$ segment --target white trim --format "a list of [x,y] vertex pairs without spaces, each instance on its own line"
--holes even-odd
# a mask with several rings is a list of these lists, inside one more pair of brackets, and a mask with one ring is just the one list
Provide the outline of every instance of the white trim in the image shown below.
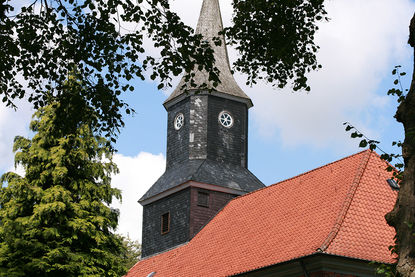
[[194,187],[209,190],[221,192],[238,195],[242,195],[246,193],[246,192],[229,188],[214,185],[201,183],[193,181],[188,181],[184,183],[171,189],[165,191],[147,199],[143,200],[138,200],[139,203],[143,206],[151,203],[177,192],[189,187]]
[[[218,122],[224,127],[228,129],[229,129],[233,126],[234,122],[233,116],[232,115],[229,111],[225,110],[224,110],[220,112],[218,116]],[[228,124],[230,125],[225,125]]]
[[184,114],[180,112],[175,116],[173,124],[176,131],[180,130],[182,128],[185,122]]

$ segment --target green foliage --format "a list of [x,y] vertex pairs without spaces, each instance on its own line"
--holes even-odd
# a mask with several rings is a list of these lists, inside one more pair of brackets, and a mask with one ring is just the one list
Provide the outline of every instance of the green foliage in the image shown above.
[[[404,166],[402,159],[402,154],[388,153],[382,150],[379,146],[380,141],[373,140],[368,138],[349,122],[342,123],[345,125],[345,131],[350,133],[351,138],[360,138],[359,147],[364,148],[368,147],[372,150],[379,149],[382,153],[380,157],[384,160],[388,162],[389,164],[393,163],[393,166],[389,165],[386,169],[392,173],[394,178],[399,182],[402,178],[402,170]],[[392,142],[392,146],[402,147],[402,142]]]
[[[393,173],[393,177],[392,178],[396,180],[399,185],[402,186],[404,172],[405,170],[405,163],[403,154],[389,153],[382,150],[379,146],[379,141],[369,139],[355,127],[347,121],[343,124],[346,126],[345,130],[351,133],[351,138],[361,138],[359,146],[364,148],[368,146],[371,150],[378,149],[382,152],[380,158],[388,162],[387,170]],[[396,65],[392,71],[392,75],[396,76],[396,78],[393,82],[394,87],[387,92],[388,95],[396,96],[397,102],[401,105],[406,101],[407,97],[408,89],[403,89],[401,78],[407,74],[404,72],[400,72],[401,65]],[[388,277],[401,276],[397,271],[396,264],[377,264],[376,272],[380,275]],[[407,226],[409,231],[405,234],[399,234],[399,230],[394,226],[397,233],[395,237],[395,243],[398,239],[398,235],[403,236],[408,235],[413,237],[415,234],[413,231],[413,222],[402,221]],[[391,254],[399,256],[398,244],[389,247]],[[393,141],[391,145],[399,148],[401,153],[404,143],[400,141]],[[405,137],[405,141],[412,137],[411,132],[406,132]],[[388,218],[389,213],[385,217],[390,225],[392,226]],[[403,197],[400,190],[399,197]],[[396,114],[394,118],[398,119]]]
[[387,93],[389,95],[396,96],[397,98],[397,102],[400,103],[405,100],[408,89],[405,89],[405,92],[402,86],[401,77],[406,75],[406,72],[400,72],[401,65],[396,65],[392,72],[392,75],[396,75],[396,78],[393,83],[395,87],[390,89]]
[[[86,89],[83,97],[93,108],[99,123],[98,128],[113,139],[123,125],[122,112],[130,113],[134,110],[119,98],[122,93],[134,90],[130,81],[134,78],[143,79],[147,76],[160,82],[158,89],[169,87],[172,75],[184,74],[190,84],[194,84],[191,71],[197,65],[200,70],[206,70],[213,85],[219,84],[218,72],[214,65],[213,51],[200,35],[193,35],[193,29],[183,24],[178,16],[170,10],[168,0],[95,0],[76,1],[72,0],[32,0],[20,10],[15,10],[16,2],[0,1],[0,61],[0,99],[9,106],[14,106],[14,99],[26,97],[36,108],[48,105],[65,92],[64,84],[67,77],[75,68]],[[316,22],[326,18],[322,0],[315,1],[291,0],[276,1],[260,0],[233,0],[234,25],[226,30],[226,35],[230,43],[236,45],[241,55],[235,64],[235,69],[247,74],[249,84],[254,84],[259,79],[264,79],[283,88],[292,79],[294,90],[308,89],[306,73],[320,67],[316,60],[317,47],[314,42],[314,35],[317,29]],[[148,56],[142,40],[147,36],[151,38],[155,47],[160,51],[160,56]],[[26,84],[30,89],[25,91]]]
[[314,41],[314,34],[318,30],[317,21],[328,20],[323,4],[324,0],[282,0],[278,1],[260,0],[233,0],[233,6],[234,10],[233,25],[225,30],[230,43],[235,45],[240,54],[235,64],[235,69],[248,75],[247,84],[255,84],[257,79],[264,79],[277,85],[281,88],[285,86],[287,82],[292,81],[294,90],[305,89],[310,90],[307,81],[306,73],[321,67],[317,62],[315,55],[319,48]]
[[[387,167],[387,170],[393,172],[393,177],[399,182],[402,178],[402,171],[400,171],[404,169],[404,163],[402,160],[402,154],[391,153],[387,153],[379,147],[379,141],[373,140],[368,138],[349,122],[342,123],[345,125],[345,131],[350,133],[351,138],[361,138],[359,145],[359,147],[364,148],[368,146],[372,150],[379,149],[382,153],[381,158],[389,163],[393,163],[394,167],[390,166]],[[400,72],[401,65],[396,65],[392,71],[392,75],[397,75],[397,79],[393,81],[395,88],[390,89],[386,94],[398,97],[396,98],[397,102],[400,103],[406,99],[406,93],[408,89],[403,90],[402,85],[401,78],[407,74],[404,72]],[[404,144],[400,141],[393,141],[391,146],[395,146],[401,149]]]
[[392,264],[378,264],[377,268],[376,269],[376,273],[379,275],[387,277],[393,277],[398,276],[396,272],[396,265]]
[[123,236],[119,236],[122,241],[124,252],[122,256],[124,260],[125,267],[128,269],[132,268],[139,260],[141,256],[141,245],[138,241],[132,240],[128,235],[127,237]]
[[[33,103],[35,108],[44,106],[54,101],[53,96],[59,96],[65,92],[64,84],[68,76],[75,68],[84,84],[85,92],[83,96],[93,108],[101,124],[98,128],[112,138],[123,125],[122,111],[131,112],[127,104],[120,99],[121,92],[134,91],[130,81],[133,78],[145,79],[144,71],[150,70],[152,80],[159,78],[160,82],[168,85],[172,75],[178,75],[184,71],[189,72],[197,64],[211,72],[213,80],[218,80],[213,70],[213,52],[207,43],[201,43],[200,36],[194,36],[191,28],[184,25],[176,14],[170,11],[168,1],[162,0],[143,1],[121,0],[108,1],[104,0],[91,1],[55,0],[34,0],[19,11],[14,10],[15,2],[1,1],[0,6],[0,59],[2,63],[0,67],[0,99],[9,106],[14,106],[13,99],[25,97]],[[154,46],[161,51],[161,57],[146,56],[143,46],[143,37],[148,35],[154,40]],[[24,77],[30,90],[25,90],[20,76]]]
[[4,185],[0,190],[0,267],[0,276],[121,276],[125,271],[122,241],[113,232],[117,225],[118,211],[109,207],[113,198],[121,199],[120,192],[110,186],[110,174],[117,172],[117,166],[111,161],[112,154],[105,139],[94,134],[97,122],[92,109],[82,96],[85,92],[80,83],[71,78],[65,85],[64,95],[59,102],[54,102],[38,110],[35,114],[30,127],[35,134],[32,139],[16,136],[14,144],[15,162],[22,165],[25,170],[25,177],[9,172],[0,177]]

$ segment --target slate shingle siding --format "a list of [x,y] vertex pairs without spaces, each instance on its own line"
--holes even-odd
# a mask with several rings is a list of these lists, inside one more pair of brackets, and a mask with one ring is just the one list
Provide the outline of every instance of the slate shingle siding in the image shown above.
[[[145,257],[165,250],[185,242],[189,240],[189,231],[190,199],[190,188],[189,188],[168,196],[164,198],[144,206],[143,209],[143,223],[142,246],[142,256]],[[163,235],[161,233],[161,216],[170,211],[170,225],[169,232]]]
[[[193,95],[169,108],[168,112],[167,137],[167,169],[184,162],[188,159],[206,159],[243,166],[247,168],[247,151],[248,113],[246,105],[242,103],[210,95]],[[225,128],[220,124],[218,118],[221,111],[227,111],[232,115],[234,122],[232,128]],[[183,113],[185,117],[185,122],[183,127],[179,130],[174,129],[174,119],[178,113]]]
[[[208,107],[208,134],[207,138],[208,142],[208,159],[247,167],[247,131],[248,113],[246,105],[242,103],[226,99],[213,96],[209,96]],[[234,122],[231,128],[224,127],[219,123],[218,118],[220,112],[225,110],[229,112],[233,118]]]
[[[264,186],[247,168],[247,136],[248,112],[246,104],[208,94],[196,94],[188,97],[174,105],[168,108],[167,141],[167,163],[165,172],[140,200],[144,200],[171,189],[188,181],[194,181],[206,184],[215,185],[244,192],[252,191]],[[209,191],[211,204],[209,208],[197,206],[197,189],[192,187],[151,203],[144,206],[143,217],[143,235],[142,252],[143,257],[157,253],[188,241],[221,209],[236,195],[213,191]],[[169,233],[161,235],[161,215],[170,211],[171,229]],[[233,118],[233,126],[229,128],[223,127],[219,121],[219,114],[223,111],[229,112]],[[175,117],[182,112],[184,116],[184,125],[177,131],[174,126]]]
[[[167,131],[167,154],[166,161],[167,159],[166,169],[167,169],[177,164],[185,162],[188,158],[189,154],[189,110],[190,104],[187,99],[182,101],[171,107],[168,112]],[[177,130],[174,127],[174,121],[177,114],[183,113],[184,117],[184,124],[181,129]]]
[[208,142],[207,137],[207,122],[210,120],[207,112],[208,106],[208,95],[195,95],[190,97],[190,113],[189,148],[189,159],[207,159],[207,146]]

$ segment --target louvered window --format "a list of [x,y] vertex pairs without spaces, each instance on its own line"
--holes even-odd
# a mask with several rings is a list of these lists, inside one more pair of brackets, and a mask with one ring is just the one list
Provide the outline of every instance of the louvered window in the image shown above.
[[209,207],[209,194],[204,192],[198,192],[198,206]]
[[161,234],[165,234],[169,232],[170,228],[170,214],[169,212],[164,214],[161,217]]

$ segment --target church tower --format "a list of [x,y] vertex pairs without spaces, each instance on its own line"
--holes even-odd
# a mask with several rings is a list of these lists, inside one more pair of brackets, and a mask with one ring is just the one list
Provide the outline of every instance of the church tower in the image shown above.
[[[174,247],[188,241],[192,238],[234,197],[265,187],[247,168],[248,136],[248,110],[252,105],[252,101],[237,84],[231,72],[224,36],[220,35],[222,42],[221,46],[213,46],[216,67],[221,71],[219,76],[221,83],[212,91],[181,90],[186,81],[182,79],[178,86],[163,104],[168,113],[167,136],[167,158],[166,171],[142,197],[139,202],[143,207],[142,257],[146,257]],[[202,6],[196,32],[211,42],[223,28],[218,0],[203,0]],[[209,84],[207,72],[194,70],[196,85]]]

